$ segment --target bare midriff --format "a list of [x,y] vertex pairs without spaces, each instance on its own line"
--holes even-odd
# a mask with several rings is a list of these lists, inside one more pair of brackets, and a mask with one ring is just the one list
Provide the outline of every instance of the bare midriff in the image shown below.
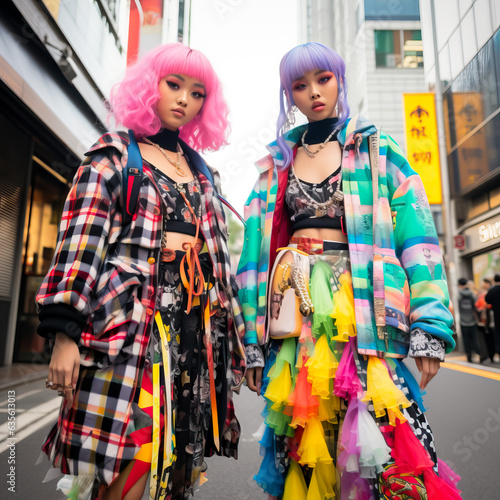
[[194,246],[198,246],[198,248],[202,248],[205,240],[198,238],[195,243],[195,238],[191,236],[182,233],[174,232],[167,232],[166,242],[167,248],[173,250],[177,250],[184,251],[187,249],[182,246],[186,243],[190,243]]
[[293,234],[294,237],[298,237],[302,236],[316,239],[334,241],[338,242],[347,243],[347,236],[339,229],[317,228],[306,228],[295,231]]

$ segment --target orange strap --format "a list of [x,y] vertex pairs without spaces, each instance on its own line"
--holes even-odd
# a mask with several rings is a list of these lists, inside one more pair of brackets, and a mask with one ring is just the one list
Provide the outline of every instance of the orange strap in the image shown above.
[[[207,358],[209,375],[211,408],[212,417],[213,435],[214,443],[217,451],[220,451],[220,442],[219,433],[218,414],[217,407],[214,374],[214,367],[213,352],[211,340],[210,315],[211,317],[210,308],[210,300],[207,300],[204,313],[205,344],[207,351]],[[207,299],[208,297],[208,290],[207,292]]]
[[[190,313],[192,306],[192,302],[193,296],[200,296],[203,292],[205,288],[205,283],[197,251],[195,246],[199,236],[200,220],[195,214],[193,208],[183,192],[180,193],[186,204],[196,223],[196,232],[194,238],[194,242],[187,242],[183,244],[183,248],[186,252],[184,256],[182,257],[180,265],[180,275],[182,282],[188,293],[188,303],[186,313]],[[195,279],[196,269],[198,273],[197,283],[195,283]],[[188,273],[186,277],[185,265],[187,264]],[[197,290],[194,289],[197,284]]]

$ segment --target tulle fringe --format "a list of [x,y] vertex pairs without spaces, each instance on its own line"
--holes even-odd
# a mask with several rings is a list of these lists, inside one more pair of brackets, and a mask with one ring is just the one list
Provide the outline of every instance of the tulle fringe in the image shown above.
[[289,407],[286,409],[286,413],[292,416],[291,427],[295,428],[299,425],[304,427],[307,421],[313,417],[318,416],[320,404],[316,396],[312,395],[312,386],[308,379],[308,369],[306,365],[302,363],[297,379],[294,390],[288,399],[288,403]]
[[312,316],[312,333],[317,338],[325,334],[332,336],[334,326],[334,322],[331,316],[333,309],[331,282],[333,279],[333,272],[331,267],[323,261],[319,260],[315,264],[312,270],[310,286],[311,294],[311,298],[314,305],[314,312]]
[[[347,273],[339,275],[340,288],[333,294],[331,283],[335,280],[332,269],[325,261],[316,260],[311,275],[310,289],[315,311],[311,317],[304,318],[301,335],[298,339],[284,339],[279,352],[272,348],[264,374],[263,391],[267,403],[263,412],[266,428],[261,443],[262,464],[255,479],[266,492],[286,500],[315,500],[319,499],[372,500],[380,479],[390,498],[396,497],[403,484],[410,484],[417,491],[427,491],[428,500],[457,500],[461,494],[456,484],[460,478],[440,460],[437,475],[434,463],[402,413],[414,400],[423,411],[422,391],[408,369],[402,361],[368,356],[365,391],[360,379],[356,355],[356,326],[351,276]],[[288,471],[285,478],[284,469],[286,462],[281,455],[276,456],[276,436],[286,436]],[[383,417],[387,425],[381,427],[367,408],[371,402],[376,418]],[[341,399],[347,403],[347,411],[342,421],[345,406]]]
[[282,494],[285,482],[284,475],[278,468],[276,465],[275,458],[274,435],[273,431],[268,427],[264,433],[264,435],[260,442],[261,445],[260,454],[264,457],[258,472],[254,477],[254,479],[265,492],[271,495],[278,496]]
[[334,294],[333,299],[334,307],[331,315],[334,319],[337,330],[337,334],[333,339],[344,342],[348,342],[349,338],[356,336],[356,323],[354,307],[354,301],[352,285],[352,281],[350,273],[346,272],[339,277],[340,289]]
[[351,339],[344,347],[341,359],[337,369],[334,384],[334,394],[339,397],[346,399],[353,397],[357,397],[364,391],[358,376],[354,359],[353,352],[354,339]]
[[333,463],[318,463],[314,469],[309,486],[307,494],[307,500],[332,500],[336,498],[334,488],[336,481],[336,471]]
[[307,486],[301,469],[299,465],[292,459],[285,482],[283,495],[282,500],[307,500],[308,491],[307,490]]
[[308,369],[308,380],[312,385],[311,394],[325,399],[330,397],[333,391],[333,381],[336,370],[339,364],[328,344],[328,340],[327,335],[323,335],[317,340],[313,355],[305,362]]
[[367,372],[367,390],[365,395],[362,400],[365,402],[372,400],[375,413],[377,418],[384,416],[387,412],[391,425],[395,425],[397,419],[404,421],[406,420],[400,409],[409,407],[410,403],[401,390],[397,388],[390,376],[387,366],[384,360],[373,356],[369,356]]
[[316,464],[321,462],[326,463],[333,463],[325,441],[324,431],[321,423],[317,417],[314,417],[306,423],[298,451],[300,458],[299,463],[314,468]]

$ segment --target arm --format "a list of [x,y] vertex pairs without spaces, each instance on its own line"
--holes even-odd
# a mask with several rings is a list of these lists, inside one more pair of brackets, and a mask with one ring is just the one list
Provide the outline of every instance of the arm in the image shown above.
[[244,338],[245,345],[250,344],[258,344],[258,340],[256,330],[256,324],[258,297],[258,265],[260,256],[262,235],[261,232],[261,205],[262,201],[259,195],[259,182],[258,180],[246,202],[244,209],[244,215],[246,222],[243,247],[238,267],[236,276],[239,288],[239,296],[242,306],[245,319],[245,328],[246,332]]
[[115,211],[121,185],[119,176],[106,179],[102,172],[90,164],[83,164],[75,176],[73,185],[66,200],[58,234],[56,249],[51,266],[36,296],[37,305],[41,322],[37,332],[42,336],[56,338],[49,368],[49,378],[54,384],[51,388],[56,389],[58,384],[66,386],[65,395],[70,400],[72,396],[69,386],[74,386],[78,378],[80,358],[78,344],[89,314],[89,299],[95,288],[102,261],[109,244],[112,221],[121,215],[119,210]]
[[444,353],[453,350],[455,343],[452,334],[453,317],[449,309],[449,295],[444,266],[437,235],[425,192],[420,178],[411,168],[399,147],[389,136],[387,159],[389,164],[398,166],[398,181],[391,200],[391,210],[395,226],[394,231],[396,253],[407,275],[410,292],[410,313],[411,335],[409,356],[419,359],[417,366],[422,373],[421,386],[425,386],[437,372],[440,360],[444,360]]
[[261,245],[261,200],[259,194],[259,182],[258,180],[244,206],[244,214],[246,222],[243,247],[237,271],[237,279],[239,287],[239,298],[241,302],[245,319],[245,332],[244,341],[247,360],[247,371],[246,376],[248,387],[259,395],[262,381],[262,369],[264,365],[264,358],[261,349],[258,344],[256,329],[256,323],[258,296],[258,267]]

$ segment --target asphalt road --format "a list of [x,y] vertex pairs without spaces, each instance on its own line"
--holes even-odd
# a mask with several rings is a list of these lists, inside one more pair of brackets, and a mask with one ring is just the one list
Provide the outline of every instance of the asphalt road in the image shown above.
[[[500,494],[500,382],[478,376],[442,368],[437,378],[431,384],[425,399],[428,410],[427,415],[435,434],[438,454],[462,476],[460,486],[463,491],[463,498],[473,500],[499,500]],[[9,448],[7,439],[8,397],[7,391],[0,392],[0,472],[3,477],[0,498],[51,500],[65,498],[55,491],[56,481],[41,484],[48,468],[47,461],[35,467],[42,441],[57,410],[58,398],[44,388],[42,380],[15,388],[16,414],[15,447]],[[241,440],[239,460],[216,457],[208,458],[208,481],[197,489],[195,498],[199,500],[217,499],[230,500],[265,499],[266,497],[252,479],[260,464],[258,439],[254,434],[258,432],[261,422],[262,401],[244,387],[241,395],[235,397],[236,410],[243,429]],[[15,478],[15,492],[9,490],[9,479]],[[11,466],[15,467],[15,476],[8,476]],[[15,463],[9,465],[8,460],[14,459]]]

